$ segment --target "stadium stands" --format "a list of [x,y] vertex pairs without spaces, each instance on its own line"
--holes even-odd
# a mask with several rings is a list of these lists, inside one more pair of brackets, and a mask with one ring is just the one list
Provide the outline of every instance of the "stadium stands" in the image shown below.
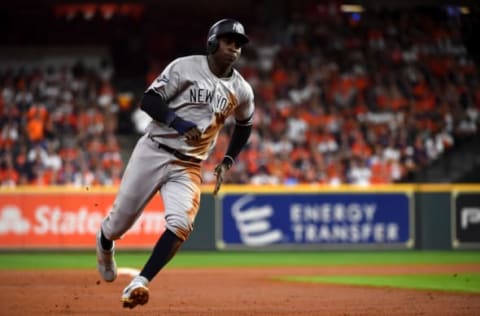
[[[317,4],[295,8],[280,27],[271,28],[258,22],[246,25],[253,42],[245,50],[238,68],[255,89],[257,107],[254,132],[249,143],[228,176],[227,183],[276,184],[319,183],[331,185],[346,183],[361,185],[415,181],[419,172],[424,171],[471,139],[480,136],[480,80],[478,68],[463,41],[462,26],[458,16],[440,16],[437,11],[414,10],[396,11],[367,11],[361,14],[347,14]],[[120,148],[118,129],[134,138],[139,136],[133,125],[124,126],[126,118],[141,126],[146,118],[136,111],[125,111],[141,97],[141,90],[129,98],[116,87],[115,69],[104,67],[93,68],[80,64],[40,68],[4,67],[0,73],[0,186],[59,184],[79,186],[99,184],[110,185],[119,183],[126,155],[132,148]],[[233,124],[230,120],[219,137],[216,150],[205,164],[203,179],[205,183],[213,183],[213,168],[222,159]],[[169,48],[182,45],[186,38],[169,38]],[[455,181],[453,174],[445,176],[443,181]],[[153,60],[157,64],[164,64],[165,60]],[[145,78],[158,70],[152,68]]]

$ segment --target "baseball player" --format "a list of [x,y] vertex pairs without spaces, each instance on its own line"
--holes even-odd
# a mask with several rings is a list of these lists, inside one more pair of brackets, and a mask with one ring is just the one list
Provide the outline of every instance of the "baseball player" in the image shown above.
[[201,162],[207,158],[227,117],[234,116],[235,125],[227,151],[222,162],[215,168],[216,182],[213,193],[217,194],[223,181],[225,173],[230,169],[240,151],[247,142],[251,132],[254,109],[254,96],[252,88],[233,66],[240,56],[243,47],[249,40],[241,23],[232,19],[224,19],[213,24],[208,33],[206,55],[193,55],[173,60],[146,90],[141,101],[141,108],[153,118],[142,137],[138,140],[127,165],[112,210],[103,220],[96,239],[97,268],[104,281],[111,282],[117,278],[117,268],[114,256],[114,241],[121,238],[132,226],[141,214],[146,204],[158,191],[163,199],[165,210],[166,230],[153,248],[151,255],[141,271],[124,290],[121,297],[124,307],[130,308],[147,303],[149,298],[148,284],[170,260],[189,236],[200,204]]

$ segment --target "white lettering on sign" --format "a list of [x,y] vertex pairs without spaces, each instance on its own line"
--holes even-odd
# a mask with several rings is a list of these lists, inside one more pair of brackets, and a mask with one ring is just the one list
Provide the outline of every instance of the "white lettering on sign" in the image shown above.
[[348,204],[336,203],[334,204],[328,203],[322,204],[292,204],[290,211],[290,218],[292,222],[304,222],[321,223],[344,222],[358,223],[364,221],[373,221],[376,210],[376,204],[366,204],[352,203]]
[[42,235],[50,233],[56,235],[83,234],[95,234],[104,216],[99,212],[90,212],[85,208],[81,208],[77,211],[70,211],[62,210],[57,207],[51,207],[43,205],[37,208],[35,212],[35,217],[36,221],[33,230],[35,234]]
[[317,243],[322,242],[344,242],[348,243],[373,242],[394,242],[400,240],[400,233],[399,224],[392,222],[381,222],[375,221],[375,217],[378,205],[370,203],[334,203],[306,204],[296,203],[291,205],[290,212],[291,230],[292,230],[295,242]]
[[399,228],[397,223],[365,223],[363,224],[338,224],[328,225],[306,224],[293,224],[292,229],[295,242],[299,243],[340,242],[351,242],[356,243],[369,241],[370,240],[374,242],[393,242],[399,240]]
[[[107,212],[103,212],[90,210],[86,207],[81,207],[77,210],[66,210],[56,206],[41,205],[33,211],[33,218],[26,218],[19,207],[12,205],[8,205],[0,209],[0,235],[10,234],[23,235],[30,233],[37,235],[43,235],[52,234],[54,235],[95,234]],[[163,212],[150,210],[144,212],[129,233],[134,234],[160,234],[164,231],[165,221]]]
[[471,224],[475,224],[480,223],[480,208],[476,207],[463,207],[461,211],[461,227],[462,229],[466,229]]

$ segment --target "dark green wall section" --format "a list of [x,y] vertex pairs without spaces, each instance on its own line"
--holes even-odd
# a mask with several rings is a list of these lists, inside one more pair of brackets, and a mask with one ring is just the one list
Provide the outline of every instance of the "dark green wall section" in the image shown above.
[[429,193],[415,193],[415,225],[416,247],[418,249],[451,249],[451,194],[446,192],[437,192]]

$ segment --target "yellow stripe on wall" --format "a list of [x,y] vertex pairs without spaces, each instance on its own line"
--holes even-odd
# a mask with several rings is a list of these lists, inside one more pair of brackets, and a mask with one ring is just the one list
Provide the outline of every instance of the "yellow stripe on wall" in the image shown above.
[[[480,183],[476,184],[392,184],[365,186],[345,185],[334,186],[324,185],[312,185],[304,184],[291,186],[279,185],[223,185],[220,190],[219,194],[239,192],[237,193],[325,193],[366,192],[403,192],[407,191],[412,192],[450,192],[461,191],[480,192]],[[0,194],[37,193],[101,193],[116,193],[118,190],[118,186],[89,186],[79,187],[57,186],[17,186],[19,187],[9,188],[0,187]],[[212,193],[214,185],[201,185],[202,194]]]

